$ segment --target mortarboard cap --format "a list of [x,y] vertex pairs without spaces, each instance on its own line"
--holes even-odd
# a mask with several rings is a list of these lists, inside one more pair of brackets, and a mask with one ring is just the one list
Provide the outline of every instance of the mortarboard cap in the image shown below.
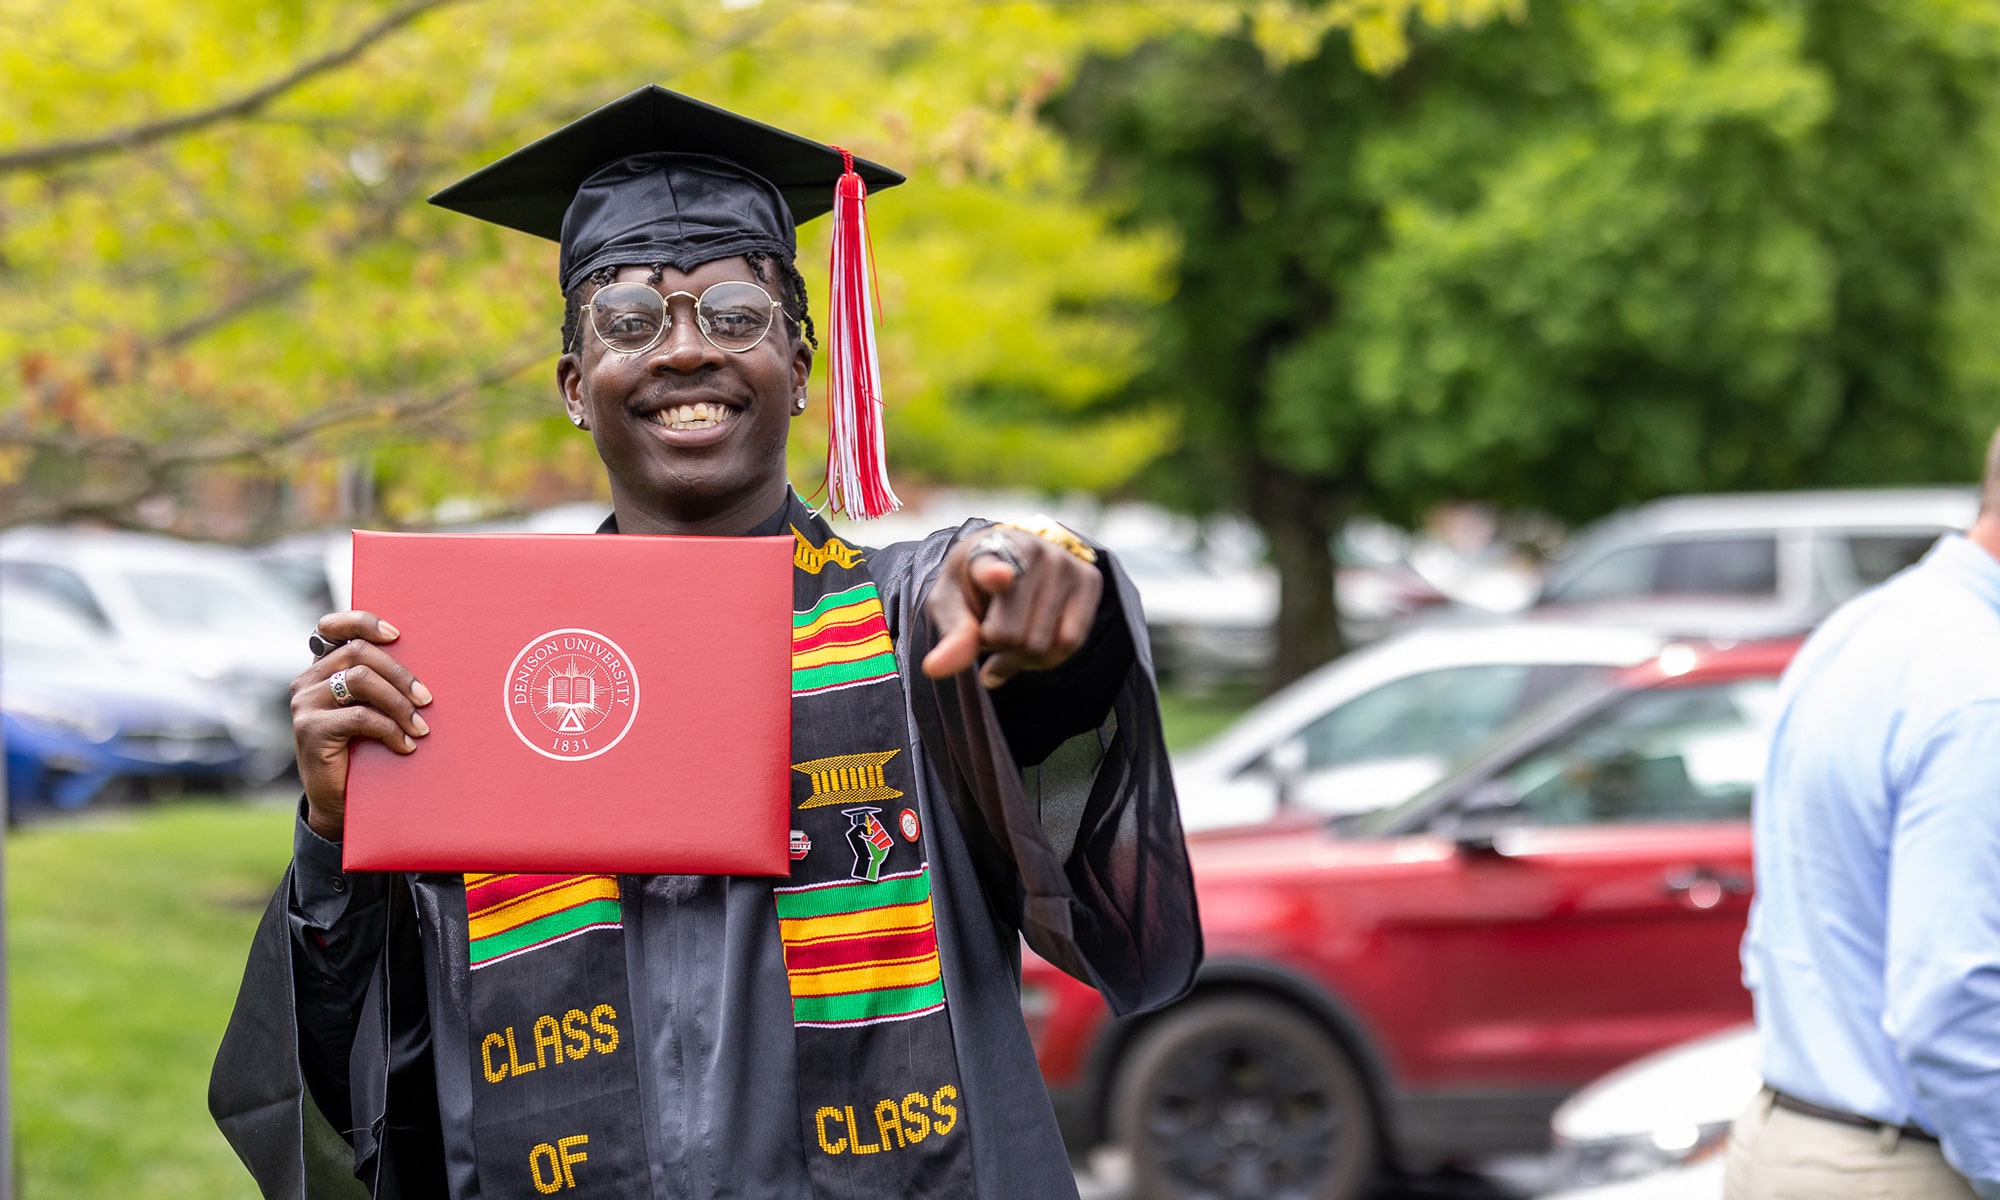
[[850,516],[875,517],[900,506],[887,479],[880,372],[875,339],[875,286],[865,209],[866,193],[904,182],[902,174],[842,151],[653,85],[638,89],[473,173],[429,198],[441,207],[560,242],[560,288],[566,293],[599,267],[666,263],[678,270],[758,250],[794,259],[797,223],[833,212],[827,363],[829,431],[827,490],[831,507]]
[[[435,205],[561,243],[560,286],[565,293],[597,267],[664,262],[680,270],[754,250],[796,256],[794,226],[834,209],[836,185],[848,167],[840,150],[650,84],[612,102],[474,172],[429,198]],[[851,168],[869,190],[887,188],[905,181],[900,173],[856,157]]]

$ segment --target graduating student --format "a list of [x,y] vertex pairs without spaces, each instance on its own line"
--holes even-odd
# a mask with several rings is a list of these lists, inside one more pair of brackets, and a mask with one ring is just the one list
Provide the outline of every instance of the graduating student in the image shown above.
[[326,615],[292,699],[304,796],[289,870],[261,925],[211,1085],[210,1109],[268,1197],[372,1195],[500,1200],[551,1195],[663,1200],[1036,1199],[1076,1193],[1017,1002],[1021,939],[1129,1013],[1170,1001],[1190,986],[1201,944],[1136,594],[1108,556],[1060,526],[977,523],[879,550],[847,546],[790,490],[784,469],[788,423],[803,411],[817,338],[795,258],[795,225],[838,206],[832,318],[833,499],[870,512],[894,503],[882,476],[861,195],[902,181],[893,171],[651,86],[511,154],[434,197],[440,205],[558,241],[566,316],[557,379],[569,418],[595,441],[614,499],[605,534],[794,535],[794,620],[827,633],[796,653],[792,684],[793,858],[791,877],[345,874],[340,844],[349,743],[362,738],[421,755],[431,693],[394,658],[394,613]]

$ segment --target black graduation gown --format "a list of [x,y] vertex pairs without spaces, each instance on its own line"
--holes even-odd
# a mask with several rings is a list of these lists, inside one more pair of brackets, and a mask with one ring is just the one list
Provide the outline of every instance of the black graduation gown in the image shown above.
[[[936,638],[920,605],[952,542],[984,524],[868,552],[903,675],[944,980],[963,1090],[977,1197],[987,1200],[1075,1196],[1074,1182],[1018,1006],[1020,941],[1099,990],[1120,1016],[1157,1006],[1184,994],[1201,959],[1201,941],[1136,591],[1106,555],[1106,600],[1087,648],[1057,671],[1022,676],[990,694],[971,675],[933,682],[915,668]],[[298,824],[294,859],[260,926],[211,1081],[210,1110],[267,1197],[475,1198],[480,1194],[471,1157],[467,966],[437,931],[466,920],[458,876],[341,875],[337,849]],[[656,1198],[811,1200],[794,1085],[790,1000],[781,946],[771,931],[772,879],[673,876],[624,879],[627,961],[651,1124],[646,1136]]]

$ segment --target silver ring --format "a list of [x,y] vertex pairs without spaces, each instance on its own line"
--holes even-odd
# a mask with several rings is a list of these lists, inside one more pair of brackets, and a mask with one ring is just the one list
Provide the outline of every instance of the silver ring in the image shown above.
[[336,704],[342,706],[352,704],[356,698],[348,687],[346,681],[347,670],[342,670],[334,673],[328,678],[327,682]]
[[327,639],[315,629],[309,636],[308,645],[313,655],[316,660],[324,657],[345,643],[346,639],[338,640]]
[[1015,571],[1017,577],[1024,573],[1024,565],[1012,543],[997,527],[993,527],[971,547],[967,560],[985,554],[995,556]]

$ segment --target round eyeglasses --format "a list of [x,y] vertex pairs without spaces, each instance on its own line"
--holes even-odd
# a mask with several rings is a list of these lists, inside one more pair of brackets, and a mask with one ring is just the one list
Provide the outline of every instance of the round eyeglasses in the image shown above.
[[672,327],[671,301],[680,296],[693,300],[697,327],[708,342],[719,349],[734,353],[746,352],[761,343],[773,325],[780,307],[761,286],[747,281],[722,281],[705,288],[699,295],[681,290],[665,295],[644,282],[613,282],[600,288],[583,310],[587,323],[604,346],[614,351],[633,355],[652,349]]

